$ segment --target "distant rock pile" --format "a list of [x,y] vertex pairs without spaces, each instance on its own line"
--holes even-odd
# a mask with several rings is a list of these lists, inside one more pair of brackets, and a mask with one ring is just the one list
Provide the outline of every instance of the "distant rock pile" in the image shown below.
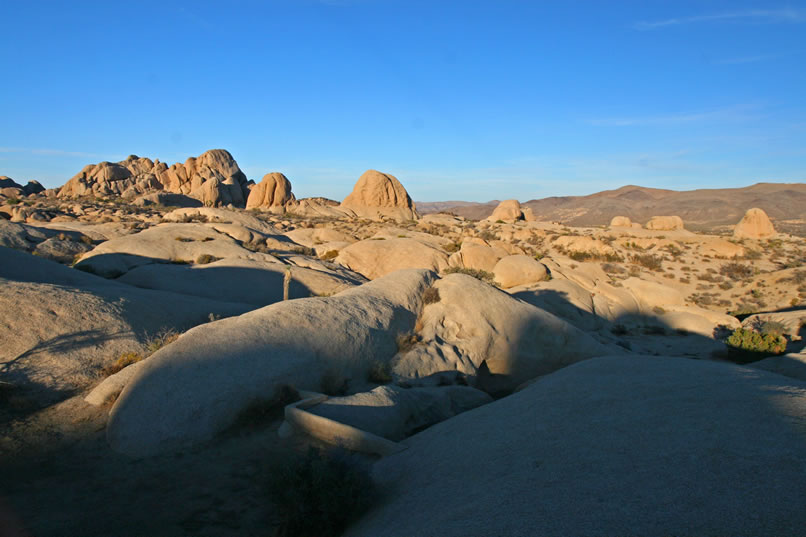
[[776,235],[776,231],[773,226],[767,214],[761,208],[751,208],[746,213],[740,222],[735,226],[733,236],[736,238],[759,239],[772,237]]
[[500,202],[491,215],[486,220],[494,222],[498,221],[511,222],[522,220],[533,221],[536,220],[531,209],[527,207],[523,208],[517,200],[512,199]]
[[7,198],[18,198],[39,193],[45,190],[43,186],[37,181],[30,181],[24,186],[17,183],[12,179],[6,176],[0,176],[0,196]]
[[247,180],[230,153],[225,150],[216,149],[205,152],[197,158],[190,157],[184,164],[175,164],[169,167],[164,163],[133,155],[118,163],[103,162],[87,166],[78,174],[69,180],[58,192],[58,197],[65,198],[83,196],[120,196],[127,199],[133,199],[140,195],[160,191],[181,194],[197,199],[207,206],[244,206],[249,193]]
[[340,208],[359,217],[367,218],[388,217],[397,220],[412,220],[420,217],[407,191],[395,176],[374,170],[367,170],[357,181],[352,192],[341,203]]
[[646,229],[660,231],[671,231],[684,229],[683,220],[678,216],[654,216],[646,223]]
[[248,196],[246,204],[246,209],[260,208],[282,207],[291,202],[297,201],[291,190],[292,189],[290,181],[282,173],[276,172],[265,174],[260,183],[253,186]]

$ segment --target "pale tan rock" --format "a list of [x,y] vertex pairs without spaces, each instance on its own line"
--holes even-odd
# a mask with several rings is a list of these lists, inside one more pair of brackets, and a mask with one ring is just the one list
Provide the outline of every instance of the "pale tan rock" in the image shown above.
[[506,222],[512,222],[520,220],[524,220],[524,214],[518,201],[518,200],[511,199],[500,202],[491,215],[486,219],[487,221],[496,222],[500,220]]
[[359,178],[352,191],[341,203],[340,208],[345,209],[359,217],[375,219],[385,216],[399,220],[411,220],[419,217],[409,195],[401,183],[394,176],[374,170],[368,170]]
[[247,180],[230,154],[226,150],[209,150],[196,158],[191,157],[183,164],[174,164],[169,168],[163,163],[132,155],[125,160],[118,163],[103,162],[87,166],[58,190],[58,197],[65,198],[80,196],[93,196],[97,197],[116,196],[133,199],[141,195],[162,191],[190,196],[209,206],[232,205],[243,207],[248,193]]
[[357,242],[341,250],[334,261],[372,280],[398,270],[416,268],[440,271],[447,267],[447,254],[440,249],[409,238],[398,238],[383,240],[366,240]]
[[225,316],[242,313],[252,308],[245,305],[192,297],[170,292],[160,292],[133,287],[101,278],[19,251],[0,248],[0,323],[11,337],[5,337],[0,348],[0,367],[6,380],[17,383],[31,391],[37,401],[51,403],[68,393],[83,389],[97,380],[101,369],[113,363],[124,353],[143,351],[143,343],[163,329],[183,330],[206,321],[211,313]]
[[276,172],[265,174],[260,183],[253,186],[249,194],[246,205],[246,209],[284,206],[290,202],[294,202],[295,198],[291,190],[291,183],[282,173]]
[[493,268],[495,282],[499,284],[502,288],[509,288],[545,280],[548,275],[547,268],[541,263],[537,261],[532,257],[525,255],[513,255],[501,258]]
[[468,386],[420,387],[406,388],[391,385],[378,387],[370,391],[344,397],[333,397],[307,410],[313,414],[325,417],[360,429],[394,441],[399,441],[417,431],[476,407],[492,402],[492,398],[486,393]]
[[768,216],[762,209],[756,208],[751,208],[746,213],[740,222],[735,226],[733,234],[735,238],[759,239],[772,237],[777,234]]
[[484,361],[492,374],[501,375],[502,386],[513,388],[530,379],[587,358],[608,353],[607,348],[568,323],[550,314],[474,278],[463,274],[450,274],[433,284],[439,291],[440,300],[423,308],[421,318],[423,343],[399,355],[393,365],[394,373],[406,379],[422,378],[442,371],[457,371],[475,376]]
[[721,258],[731,258],[744,256],[746,252],[745,248],[741,245],[717,238],[715,238],[702,242],[702,252]]
[[632,227],[632,222],[630,218],[625,216],[614,216],[611,221],[609,227]]
[[614,248],[600,240],[585,236],[561,236],[552,243],[552,246],[559,247],[569,252],[588,253],[601,256],[612,255],[617,255]]
[[507,251],[489,246],[486,242],[480,239],[476,240],[473,239],[463,242],[459,251],[452,254],[449,261],[449,265],[453,267],[462,267],[477,270],[482,270],[488,272],[492,272],[500,259],[508,255]]
[[533,210],[529,207],[523,207],[521,208],[523,216],[523,219],[528,222],[536,221],[538,219],[537,218],[534,214]]
[[682,220],[679,216],[654,216],[646,223],[646,229],[660,231],[666,231],[681,230],[685,228]]
[[256,401],[272,396],[281,385],[291,385],[302,390],[319,390],[324,376],[332,374],[364,382],[373,361],[390,359],[396,353],[396,336],[411,330],[422,303],[422,295],[433,279],[433,273],[409,269],[332,296],[284,301],[234,318],[213,322],[186,332],[180,339],[154,354],[127,385],[111,410],[106,437],[115,450],[135,456],[143,456],[177,448],[185,444],[207,440],[232,424],[240,413]]

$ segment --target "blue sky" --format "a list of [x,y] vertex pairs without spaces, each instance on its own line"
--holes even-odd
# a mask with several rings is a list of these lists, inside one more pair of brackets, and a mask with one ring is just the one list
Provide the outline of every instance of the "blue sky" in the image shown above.
[[49,187],[61,185],[86,164],[138,154],[173,164],[212,148],[228,148],[249,178],[259,180],[266,172],[281,171],[290,178],[296,196],[345,197],[362,171],[373,168],[397,175],[415,200],[485,200],[586,194],[629,184],[677,189],[743,186],[761,181],[806,182],[806,2],[680,1],[540,1],[294,0],[257,2],[232,0],[226,3],[121,2],[5,2],[0,20],[0,173],[21,181],[37,179]]

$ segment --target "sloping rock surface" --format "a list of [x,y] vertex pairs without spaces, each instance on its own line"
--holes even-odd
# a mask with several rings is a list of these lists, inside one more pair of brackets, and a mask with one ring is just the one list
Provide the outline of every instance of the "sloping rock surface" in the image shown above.
[[509,536],[626,535],[658,536],[673,535],[799,535],[806,523],[806,383],[729,364],[670,358],[616,356],[585,361],[550,375],[511,396],[443,422],[407,440],[408,449],[378,461],[373,472],[382,489],[378,506],[344,534],[350,537],[505,535]]

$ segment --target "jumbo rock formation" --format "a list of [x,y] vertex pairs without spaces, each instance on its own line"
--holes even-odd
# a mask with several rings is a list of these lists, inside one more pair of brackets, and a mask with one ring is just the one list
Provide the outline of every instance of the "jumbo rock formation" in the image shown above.
[[59,189],[58,196],[62,198],[85,196],[103,197],[108,196],[120,196],[127,199],[133,199],[140,195],[162,191],[184,195],[198,200],[207,206],[228,206],[243,207],[249,194],[248,181],[230,153],[221,149],[214,149],[204,153],[197,158],[190,157],[184,164],[175,164],[169,167],[165,163],[131,155],[125,160],[118,163],[103,162],[87,166]]

